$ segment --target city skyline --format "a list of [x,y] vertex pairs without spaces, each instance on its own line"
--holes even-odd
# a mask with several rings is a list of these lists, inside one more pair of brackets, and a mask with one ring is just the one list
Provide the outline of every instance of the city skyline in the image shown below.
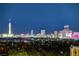
[[27,38],[32,38],[30,37],[37,38],[54,38],[67,39],[78,39],[79,37],[79,32],[75,32],[71,30],[70,29],[69,25],[64,25],[63,29],[59,31],[57,30],[54,31],[49,34],[45,32],[47,31],[45,29],[41,29],[39,33],[35,34],[33,29],[29,32],[31,33],[24,33],[16,34],[12,32],[12,24],[11,19],[9,19],[8,26],[8,33],[4,33],[0,34],[0,38],[9,38],[7,37],[12,38],[20,38],[18,37]]
[[36,31],[33,33],[39,33],[41,29],[45,29],[48,33],[50,33],[56,30],[62,30],[64,25],[70,25],[70,28],[74,31],[79,31],[78,24],[78,19],[79,19],[78,15],[79,11],[78,13],[79,7],[78,9],[79,4],[0,4],[0,11],[1,9],[0,14],[0,33],[7,33],[8,29],[8,19],[10,18],[12,21],[12,29],[13,33],[30,33],[30,29],[31,31],[32,29]]
[[[7,33],[1,33],[4,34],[8,34],[11,35],[9,34],[16,34],[14,33],[13,33],[12,28],[12,22],[10,18],[8,21],[8,27],[7,25],[8,29]],[[70,26],[68,25],[64,25],[62,30],[58,30],[60,31],[56,30],[54,30],[59,32],[64,30],[65,29],[69,31],[70,30]],[[40,29],[40,32],[36,34],[42,33],[43,34],[47,34],[45,29]],[[34,34],[34,30],[32,28],[29,33],[19,33],[22,34]],[[52,33],[49,34],[52,34],[55,32],[53,30]],[[71,31],[72,31],[72,30],[71,29]]]
[[0,6],[0,56],[79,56],[79,27],[78,29],[79,25],[79,4],[71,3],[1,3]]
[[[12,22],[10,18],[8,21],[8,27],[7,25],[8,28],[8,32],[7,30],[6,34],[14,34],[12,30]],[[68,31],[70,29],[69,25],[64,25],[62,30],[59,30],[61,31],[66,28],[68,28]],[[32,28],[29,33],[23,33],[26,34],[34,34],[34,30]],[[45,29],[40,29],[40,32],[39,33],[45,32],[47,34]],[[51,32],[54,33],[52,32],[56,31],[60,32],[57,30],[55,30]],[[4,34],[3,32],[2,34]],[[22,34],[21,32],[20,34]],[[5,30],[6,30],[6,29],[5,28]],[[42,32],[42,30],[43,30],[43,31]],[[37,32],[37,34],[38,34],[38,33]],[[50,32],[50,34],[51,34],[51,33]]]

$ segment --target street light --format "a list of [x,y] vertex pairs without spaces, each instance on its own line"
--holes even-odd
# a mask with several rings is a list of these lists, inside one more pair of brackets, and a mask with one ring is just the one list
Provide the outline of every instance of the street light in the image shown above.
[[63,51],[60,51],[61,57],[63,55]]

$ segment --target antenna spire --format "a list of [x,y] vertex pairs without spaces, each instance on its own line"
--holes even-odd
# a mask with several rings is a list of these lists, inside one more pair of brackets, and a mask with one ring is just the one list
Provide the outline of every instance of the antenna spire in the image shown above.
[[11,19],[9,19],[9,22],[11,22]]

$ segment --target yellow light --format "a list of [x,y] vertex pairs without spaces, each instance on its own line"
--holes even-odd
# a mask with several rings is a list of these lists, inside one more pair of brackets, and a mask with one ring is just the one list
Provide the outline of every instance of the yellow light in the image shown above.
[[8,34],[8,37],[13,37],[13,34]]
[[2,37],[13,37],[15,35],[11,34],[2,34]]
[[1,36],[6,37],[7,37],[7,34],[4,34]]

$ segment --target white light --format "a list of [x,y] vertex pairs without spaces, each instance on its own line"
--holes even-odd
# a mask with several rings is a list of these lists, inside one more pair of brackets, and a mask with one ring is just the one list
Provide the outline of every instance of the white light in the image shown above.
[[11,34],[2,34],[2,37],[13,37],[15,35]]
[[9,34],[11,34],[11,19],[9,19]]
[[69,25],[65,25],[64,28],[69,28]]

